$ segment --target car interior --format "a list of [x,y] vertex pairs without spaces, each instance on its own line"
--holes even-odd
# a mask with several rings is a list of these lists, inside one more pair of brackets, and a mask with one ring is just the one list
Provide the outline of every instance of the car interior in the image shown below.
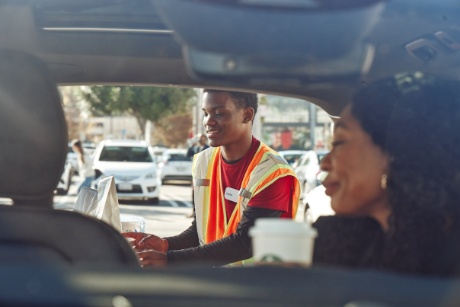
[[0,197],[12,199],[13,205],[0,205],[0,305],[11,306],[363,306],[460,306],[460,280],[453,278],[434,278],[395,274],[377,271],[322,267],[303,268],[298,267],[256,266],[238,268],[189,266],[149,270],[141,268],[129,244],[115,229],[100,221],[77,213],[53,209],[53,194],[63,170],[68,149],[67,131],[57,85],[126,85],[183,87],[225,89],[300,98],[316,104],[333,117],[338,115],[361,85],[406,71],[421,71],[460,80],[460,5],[454,0],[110,0],[5,0],[0,2],[0,90],[1,120]]
[[67,130],[56,86],[50,79],[43,64],[32,57],[23,53],[3,51],[0,60],[1,72],[1,97],[3,109],[2,116],[2,151],[1,168],[4,174],[0,196],[13,199],[13,206],[1,206],[2,233],[0,243],[0,256],[4,263],[18,263],[63,264],[78,265],[87,263],[103,265],[138,266],[138,262],[129,245],[113,228],[98,220],[88,219],[81,215],[61,210],[52,210],[53,194],[65,163],[67,147]]

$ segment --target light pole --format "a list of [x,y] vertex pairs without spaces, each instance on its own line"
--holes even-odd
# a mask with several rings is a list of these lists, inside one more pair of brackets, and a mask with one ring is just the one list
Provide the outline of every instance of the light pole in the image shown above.
[[312,103],[310,103],[309,106],[309,122],[310,136],[311,150],[314,150],[315,148],[316,141],[315,138],[316,118],[316,106]]

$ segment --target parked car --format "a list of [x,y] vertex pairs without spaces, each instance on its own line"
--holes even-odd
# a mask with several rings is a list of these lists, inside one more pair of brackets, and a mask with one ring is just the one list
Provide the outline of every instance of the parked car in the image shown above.
[[[100,172],[100,178],[107,176],[114,176],[118,197],[121,199],[141,199],[157,203],[159,203],[161,182],[159,178],[158,170],[151,146],[147,143],[143,141],[119,140],[121,141],[109,140],[104,140],[99,144],[94,153],[94,160],[93,167]],[[97,186],[97,180],[92,183]]]
[[320,163],[322,159],[329,151],[320,150],[316,151],[308,151],[293,164],[293,167],[298,177],[301,184],[301,199],[312,190],[320,184],[320,182],[317,178],[317,176],[320,171]]
[[301,186],[302,192],[307,192],[311,190],[316,187],[319,183],[317,180],[317,175],[320,169],[318,156],[316,152],[311,150],[304,153],[293,166],[294,169],[299,179]]
[[321,184],[306,193],[302,199],[303,209],[303,217],[305,222],[313,223],[318,217],[326,215],[334,215],[335,213],[332,209],[330,203],[330,197],[325,194],[325,187]]
[[305,150],[282,150],[277,152],[280,154],[292,167],[307,151]]
[[158,163],[159,169],[159,173],[163,184],[168,181],[173,180],[181,180],[192,181],[192,158],[187,156],[187,149],[168,149],[163,152],[161,159],[162,162]]
[[156,161],[157,165],[158,164],[162,162],[162,156],[164,152],[168,149],[167,147],[159,146],[153,146],[153,151]]

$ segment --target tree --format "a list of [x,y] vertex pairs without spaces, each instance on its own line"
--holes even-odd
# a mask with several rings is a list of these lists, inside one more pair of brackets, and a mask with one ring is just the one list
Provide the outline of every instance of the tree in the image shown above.
[[113,115],[128,114],[135,117],[142,132],[145,133],[145,124],[149,120],[156,125],[162,119],[174,114],[178,114],[190,112],[191,106],[196,98],[196,94],[193,89],[185,88],[163,87],[142,87],[138,86],[134,87],[126,86],[92,86],[82,88],[82,97],[88,102],[91,113],[95,115]]
[[62,103],[67,125],[68,131],[68,136],[69,140],[81,137],[81,133],[83,126],[82,117],[82,113],[87,113],[82,104],[80,92],[79,87],[73,86],[60,86],[59,89],[62,99]]
[[187,138],[188,140],[190,127],[192,127],[193,121],[192,115],[189,113],[183,113],[171,115],[160,120],[156,123],[154,133],[154,138],[160,141],[160,143],[168,147],[174,147],[174,148],[187,146],[186,142]]

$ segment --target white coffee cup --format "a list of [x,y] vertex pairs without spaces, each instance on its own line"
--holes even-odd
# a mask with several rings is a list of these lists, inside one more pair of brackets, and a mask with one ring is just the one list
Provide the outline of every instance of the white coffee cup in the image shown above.
[[317,231],[307,223],[301,223],[289,219],[269,218],[260,218],[256,220],[254,227],[250,229],[249,234],[252,238],[253,253],[253,257],[256,264],[269,264],[292,265],[298,265],[307,267],[311,265],[313,256],[314,240],[317,235]]
[[120,217],[122,232],[144,232],[145,230],[145,220],[144,218],[140,216],[130,215],[121,214]]

